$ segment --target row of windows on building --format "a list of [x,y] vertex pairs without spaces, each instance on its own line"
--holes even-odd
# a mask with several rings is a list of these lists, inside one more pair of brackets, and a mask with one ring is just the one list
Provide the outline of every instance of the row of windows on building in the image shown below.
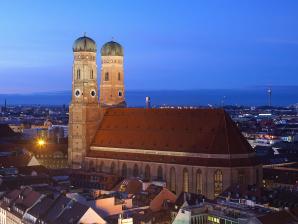
[[205,215],[198,215],[200,216],[195,216],[191,218],[191,224],[199,224],[212,223],[217,224],[215,223],[222,224],[236,224],[236,222],[235,222],[221,218],[213,216],[207,215],[209,216]]
[[[221,194],[223,190],[223,172],[219,169],[214,172],[213,176],[214,190],[214,195],[215,197]],[[183,168],[183,182],[182,188],[184,192],[190,192],[190,181],[189,172],[187,168]],[[176,173],[175,167],[171,167],[170,172],[170,176],[169,189],[174,192],[178,191],[177,190]],[[195,192],[202,193],[203,182],[202,181],[202,173],[200,169],[196,170],[195,182],[196,180],[195,188]],[[240,184],[246,184],[245,175],[245,171],[241,169],[238,170],[237,183]],[[152,180],[151,170],[149,165],[146,164],[143,177],[144,180],[148,181]],[[164,181],[164,175],[163,171],[162,166],[158,166],[155,180]],[[132,171],[132,175],[135,177],[141,176],[141,172],[139,168],[138,164],[134,164]],[[128,168],[126,163],[123,163],[121,171],[121,177],[128,177]],[[117,174],[115,161],[110,164],[110,174]],[[102,172],[104,166],[104,162],[102,161],[97,171]],[[256,173],[256,184],[258,185],[259,176],[259,172],[257,168]],[[90,167],[93,167],[93,163],[91,160]]]
[[[109,72],[106,72],[104,77],[104,81],[109,81],[110,79],[110,77]],[[81,79],[81,70],[79,69],[77,70],[76,79],[79,80]],[[90,72],[90,79],[94,79],[94,73],[92,69]],[[119,71],[117,75],[118,81],[121,81],[121,74]]]
[[[109,73],[110,72],[106,72],[105,75],[104,81],[109,81],[110,80]],[[117,77],[119,82],[120,80],[121,82],[121,74],[119,71],[117,75],[119,75]]]
[[[216,170],[214,173],[214,195],[217,196],[223,191],[223,174],[221,170]],[[176,173],[175,167],[171,167],[170,172],[170,178],[169,189],[174,192],[178,191],[177,190]],[[183,171],[183,183],[182,188],[184,192],[189,192],[190,190],[190,180],[189,173],[188,169],[184,168]],[[195,191],[198,193],[202,193],[202,173],[200,169],[198,169],[196,173],[196,187]],[[143,176],[144,180],[148,181],[152,180],[151,170],[149,165],[145,166],[144,174]],[[156,177],[155,181],[156,180],[160,181],[164,181],[163,169],[160,165],[157,170]],[[135,178],[136,177],[142,176],[141,175],[138,164],[133,165],[132,174]],[[127,177],[128,175],[128,168],[126,164],[127,163],[123,163],[121,171],[121,176],[123,177]],[[110,166],[110,173],[112,174],[116,174],[116,163],[112,162]],[[97,171],[99,172],[103,172],[104,162],[102,161]],[[89,165],[89,168],[94,169],[93,166],[93,162],[91,161]]]
[[[79,80],[81,79],[81,70],[79,69],[77,70],[76,79]],[[90,72],[90,79],[94,79],[94,72],[92,69]]]

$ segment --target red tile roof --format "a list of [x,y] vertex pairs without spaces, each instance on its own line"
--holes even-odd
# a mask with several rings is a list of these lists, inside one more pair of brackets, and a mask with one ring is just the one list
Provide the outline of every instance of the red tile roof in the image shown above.
[[[95,136],[92,146],[99,147],[125,148],[134,149],[169,151],[193,153],[214,154],[250,154],[254,152],[251,147],[227,113],[221,109],[153,109],[131,108],[110,108],[106,112]],[[257,163],[254,157],[242,159],[209,159],[189,157],[173,158],[168,156],[150,155],[142,156],[142,154],[128,153],[98,152],[91,150],[87,156],[96,157],[152,161],[165,161],[174,163],[191,164],[209,165],[210,160],[214,164],[225,166],[251,165]],[[169,161],[170,157],[173,161]]]
[[17,167],[23,167],[28,165],[31,160],[33,156],[29,153],[25,153],[17,155],[13,156],[10,156],[0,157],[0,167],[12,167],[10,166]]
[[252,149],[248,143],[229,116],[224,110],[220,109],[153,109],[131,108],[110,108],[106,113],[96,134],[93,144],[95,146],[100,146],[124,148],[132,148],[170,151],[191,152],[214,154],[232,154],[251,153]]

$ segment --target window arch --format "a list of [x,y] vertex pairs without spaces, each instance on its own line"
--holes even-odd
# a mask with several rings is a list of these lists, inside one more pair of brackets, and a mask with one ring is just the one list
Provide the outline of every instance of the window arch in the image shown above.
[[127,177],[127,167],[126,163],[123,163],[122,168],[122,177]]
[[134,177],[138,177],[139,173],[138,165],[136,163],[133,168],[133,175]]
[[89,171],[93,171],[94,167],[94,162],[91,160],[89,163]]
[[103,172],[104,164],[104,163],[105,162],[101,161],[99,166],[98,167],[98,172]]
[[187,168],[184,168],[183,171],[183,191],[185,192],[189,192],[189,174]]
[[256,168],[256,185],[259,186],[260,185],[259,178],[259,170],[260,169]]
[[80,69],[78,69],[77,72],[77,80],[81,79],[80,78]]
[[105,79],[103,80],[108,81],[109,81],[109,73],[107,71],[105,74]]
[[115,162],[113,162],[111,163],[110,172],[111,174],[115,174],[115,166],[116,168]]
[[217,197],[221,192],[222,194],[223,186],[223,175],[221,170],[216,170],[214,174],[214,196]]
[[150,170],[150,166],[148,165],[147,164],[145,168],[144,179],[150,181],[151,177]]
[[161,166],[159,166],[157,172],[157,180],[162,181],[163,179],[163,170]]
[[175,168],[173,167],[171,167],[170,172],[170,190],[174,192],[176,192],[176,175]]
[[201,194],[202,192],[202,173],[200,169],[198,169],[196,173],[196,193],[197,193]]
[[245,184],[245,174],[244,170],[240,169],[239,171],[238,169],[238,179],[237,184],[242,184],[240,185]]

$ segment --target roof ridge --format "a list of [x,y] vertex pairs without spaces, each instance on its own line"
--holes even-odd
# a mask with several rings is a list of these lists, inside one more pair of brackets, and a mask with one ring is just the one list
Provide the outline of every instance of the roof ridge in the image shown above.
[[60,195],[55,199],[53,199],[53,202],[52,200],[51,204],[42,215],[38,217],[38,219],[42,219],[46,217],[49,212],[53,207],[56,203],[56,202],[58,199],[58,198],[62,197],[62,194],[58,194]]

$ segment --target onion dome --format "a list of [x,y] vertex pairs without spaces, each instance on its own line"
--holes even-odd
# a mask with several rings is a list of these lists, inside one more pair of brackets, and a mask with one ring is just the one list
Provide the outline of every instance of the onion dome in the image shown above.
[[94,40],[84,35],[83,37],[78,37],[80,38],[76,39],[73,45],[73,51],[76,52],[85,52],[83,51],[90,52],[96,52],[97,50],[96,44]]
[[118,43],[114,41],[110,41],[110,42],[105,43],[101,49],[101,56],[123,56],[123,47]]

